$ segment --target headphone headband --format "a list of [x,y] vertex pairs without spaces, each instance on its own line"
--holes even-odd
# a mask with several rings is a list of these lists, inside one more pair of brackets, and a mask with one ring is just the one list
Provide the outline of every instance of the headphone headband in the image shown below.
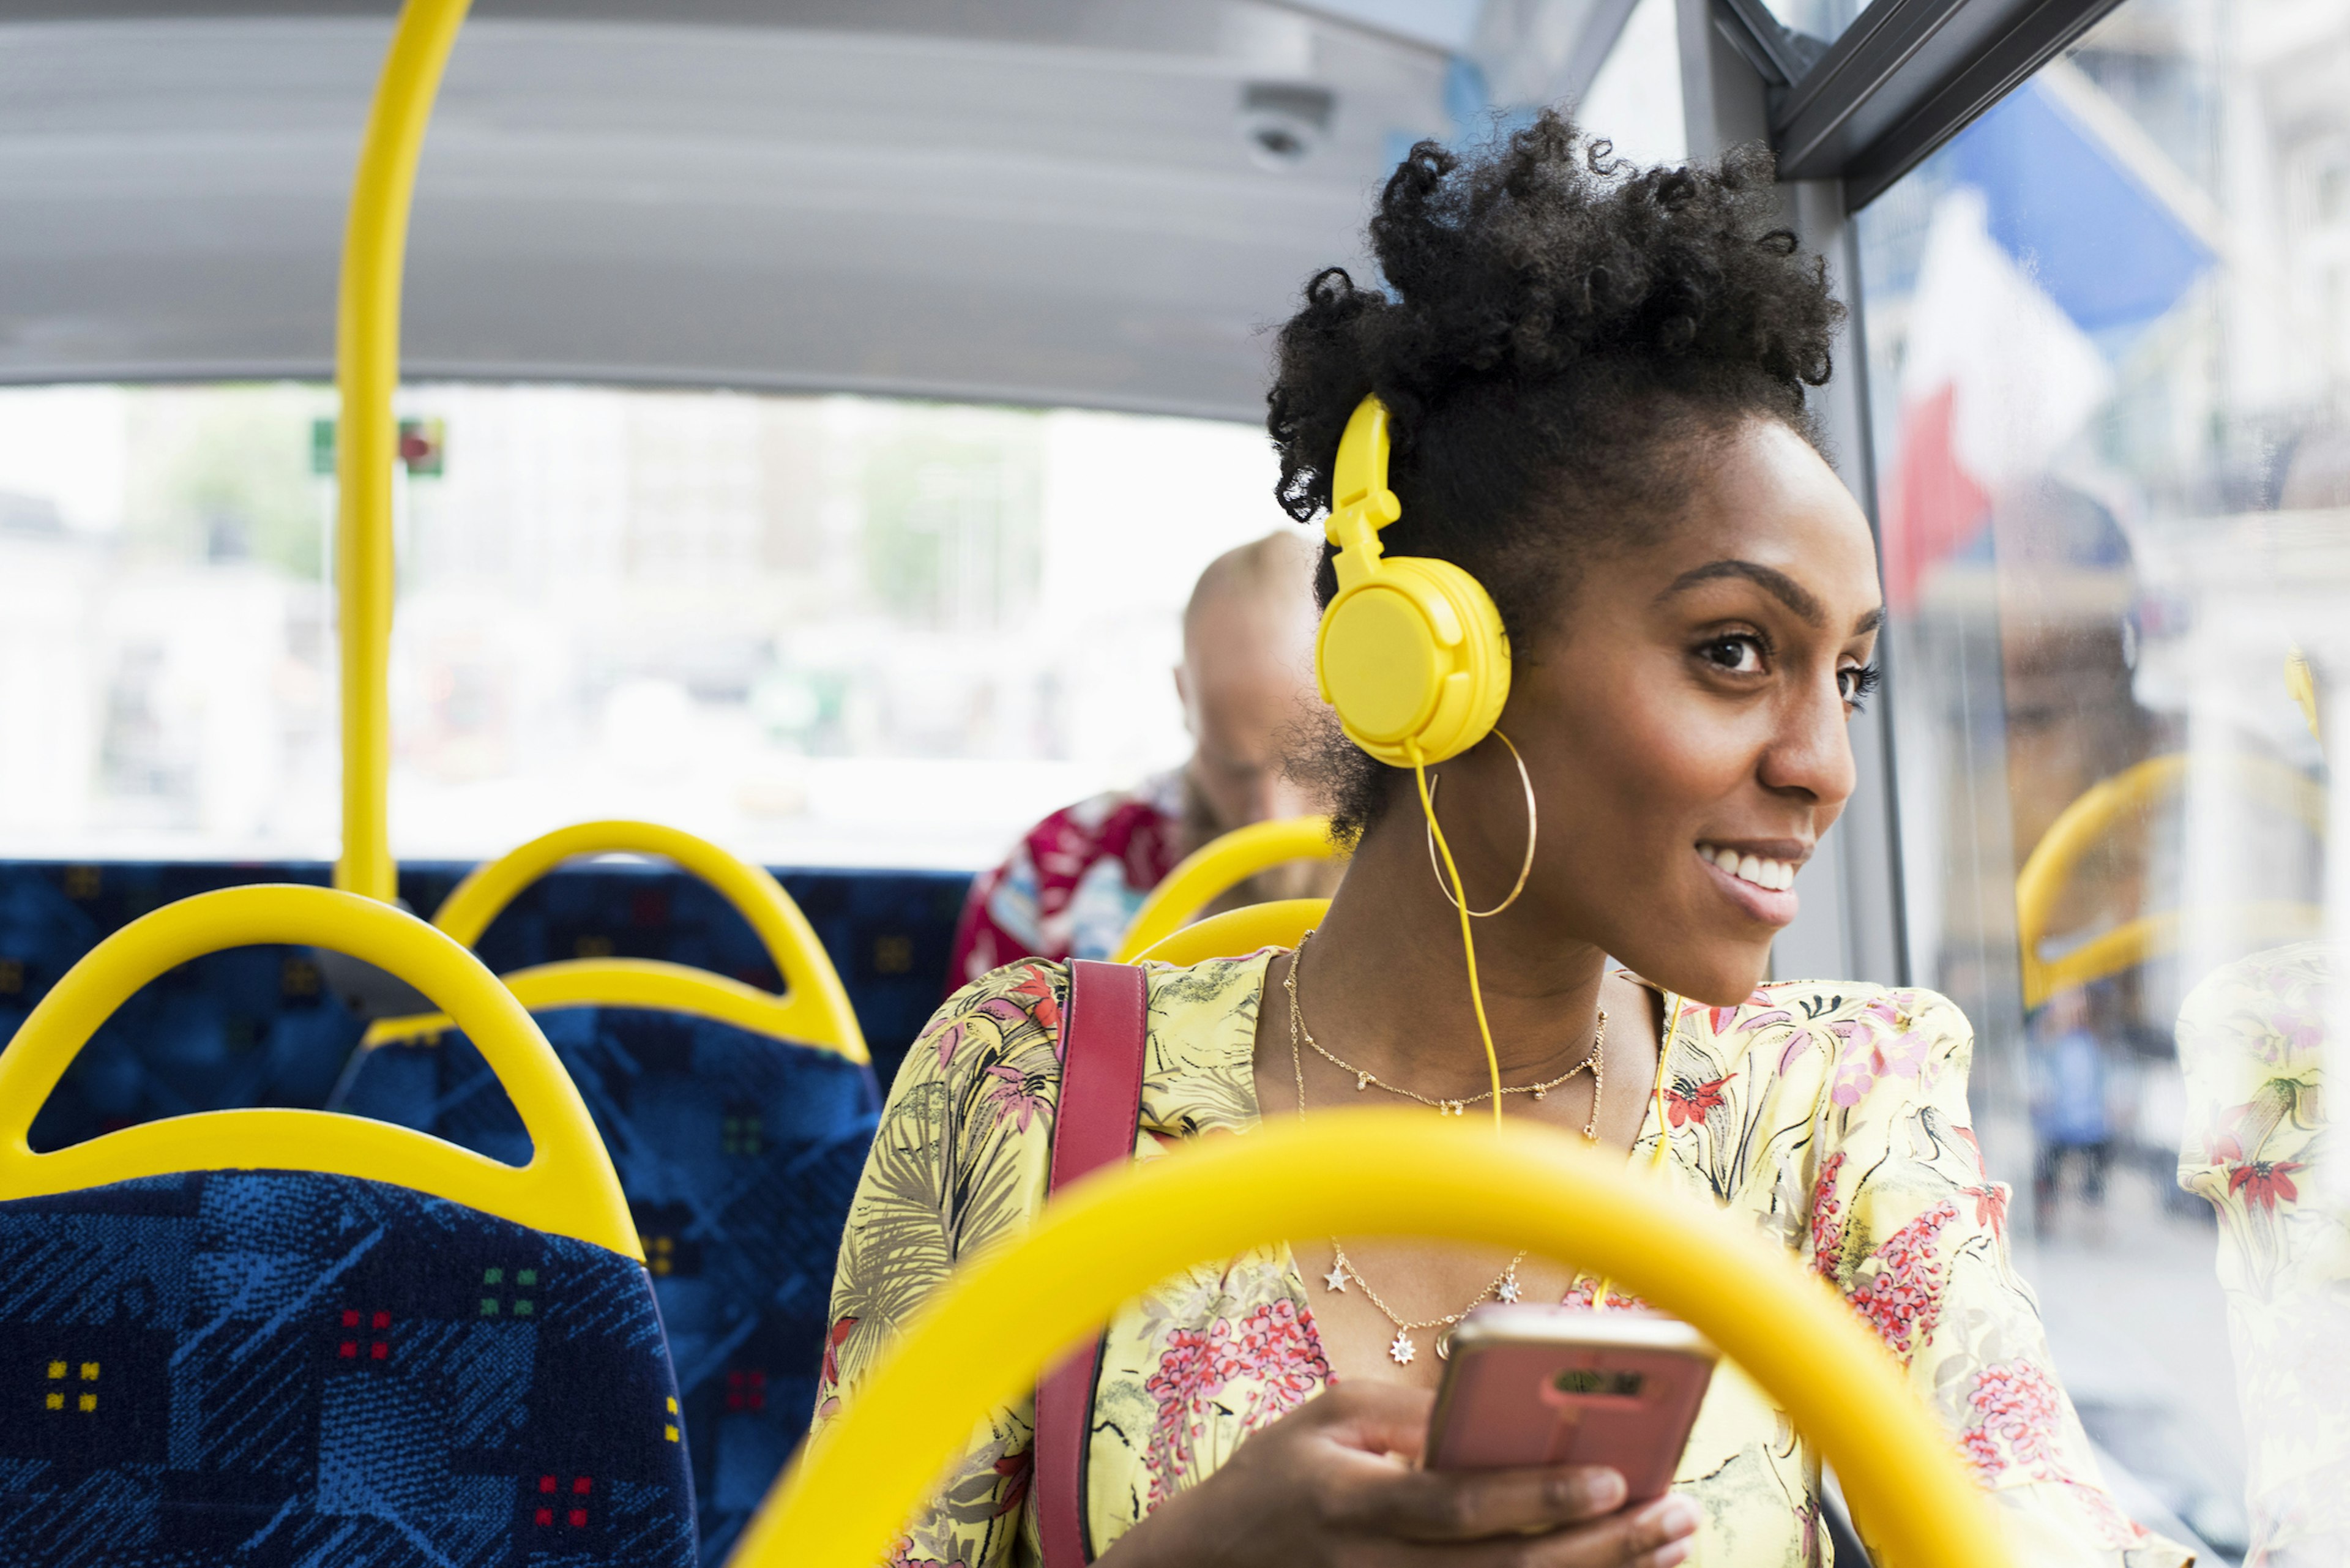
[[1399,518],[1402,506],[1388,484],[1390,448],[1388,410],[1375,394],[1361,400],[1348,420],[1333,468],[1332,505],[1325,534],[1337,552],[1333,564],[1339,588],[1325,613],[1316,641],[1316,680],[1350,739],[1378,759],[1397,767],[1440,761],[1476,744],[1496,723],[1508,692],[1510,659],[1506,636],[1490,596],[1469,572],[1433,557],[1385,556],[1378,532]]
[[1364,398],[1350,416],[1341,440],[1333,475],[1331,511],[1326,524],[1326,535],[1339,553],[1334,565],[1342,590],[1366,576],[1383,555],[1378,531],[1401,517],[1400,504],[1388,485],[1390,452],[1389,415],[1385,404],[1374,395]]

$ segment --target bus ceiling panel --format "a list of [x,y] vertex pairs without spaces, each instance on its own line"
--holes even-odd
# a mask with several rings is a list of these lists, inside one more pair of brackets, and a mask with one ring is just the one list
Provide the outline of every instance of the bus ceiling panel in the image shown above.
[[[411,379],[576,379],[890,393],[1048,404],[1077,404],[1255,421],[1263,411],[1263,300],[1284,298],[1315,259],[1194,235],[1179,244],[1138,243],[1139,231],[995,223],[871,223],[856,213],[781,213],[667,209],[630,221],[624,243],[611,243],[612,214],[518,202],[484,210],[459,246],[441,239],[449,207],[420,205],[404,356]],[[0,262],[13,281],[0,319],[0,376],[16,379],[185,378],[323,377],[330,349],[317,322],[332,307],[331,280],[309,255],[219,244],[229,235],[209,232],[204,256],[183,244],[168,292],[147,292],[161,281],[127,248],[94,265],[86,252],[30,269],[16,255]],[[157,226],[189,231],[234,215],[208,208],[179,224],[161,213]],[[93,292],[134,302],[91,313]],[[591,225],[599,243],[563,243]],[[26,219],[54,233],[60,225],[29,211]]]
[[[1383,153],[1394,130],[1440,130],[1440,74],[1420,57],[1340,38],[1323,52],[1316,82],[1278,82],[1178,57],[981,44],[949,37],[899,38],[767,31],[725,36],[705,28],[471,25],[440,97],[426,165],[464,131],[566,140],[583,134],[772,144],[900,145],[935,157],[1035,152],[1066,163],[1176,163],[1219,180],[1278,171],[1282,187],[1350,178],[1352,159]],[[322,130],[340,137],[319,150],[356,156],[353,98],[363,109],[383,31],[366,23],[305,21],[0,29],[0,151],[30,150],[36,138],[82,136],[151,158],[154,140],[234,134],[313,141]],[[1313,137],[1292,165],[1263,168],[1264,152],[1243,133],[1253,106],[1256,113],[1290,113]]]
[[[1098,231],[971,230],[954,243],[963,260],[955,269],[920,273],[906,257],[907,234],[801,218],[774,232],[776,254],[766,265],[651,254],[632,265],[624,254],[566,259],[552,248],[532,265],[472,268],[471,288],[452,289],[436,264],[411,268],[413,288],[445,302],[412,331],[409,361],[415,379],[523,377],[888,392],[1042,404],[1078,404],[1253,420],[1263,416],[1263,348],[1243,300],[1202,310],[1196,287],[1180,314],[1165,306],[1174,286],[1145,287],[1158,275],[1201,256],[1204,246],[1170,247],[1152,267],[1132,265],[1132,235],[1103,236]],[[1040,240],[1060,250],[1053,275],[1041,279],[1026,263]],[[1261,290],[1294,286],[1293,268],[1257,262]],[[574,324],[559,343],[539,335],[537,324],[552,314]]]
[[[1793,85],[1773,91],[1773,138],[1783,179],[1841,179],[1852,210],[1865,204],[2092,26],[2117,0],[1875,0]],[[1756,6],[1716,0],[1723,29],[1752,38]]]
[[[1358,261],[1360,225],[1397,137],[1449,133],[1440,56],[1277,7],[1177,4],[1209,41],[1233,34],[1218,20],[1244,10],[1305,38],[1305,73],[1275,80],[1256,68],[1280,55],[1260,37],[1238,54],[992,41],[946,35],[499,19],[490,5],[460,42],[422,159],[409,268],[404,358],[409,374],[861,389],[1261,419],[1267,324],[1286,315],[1305,275],[1328,260]],[[328,375],[335,263],[359,124],[386,32],[382,21],[332,17],[0,25],[0,381]]]

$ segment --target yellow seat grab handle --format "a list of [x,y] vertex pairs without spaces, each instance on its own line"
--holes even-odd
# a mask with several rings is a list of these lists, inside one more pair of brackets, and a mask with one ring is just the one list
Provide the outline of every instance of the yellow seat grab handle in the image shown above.
[[1265,948],[1295,949],[1306,932],[1315,928],[1326,914],[1330,900],[1320,898],[1271,900],[1224,911],[1174,930],[1128,961],[1156,961],[1183,968],[1210,959],[1243,957]]
[[1182,926],[1215,898],[1265,870],[1295,860],[1319,860],[1337,857],[1345,852],[1333,841],[1327,817],[1306,816],[1251,824],[1219,836],[1179,863],[1141,904],[1114,954],[1115,961],[1130,962]]
[[[705,882],[729,902],[752,927],[788,990],[779,998],[729,981],[712,986],[697,983],[698,971],[631,961],[567,961],[519,972],[508,981],[531,985],[530,1005],[660,1005],[738,1022],[775,1035],[830,1047],[858,1063],[870,1058],[846,988],[805,915],[772,875],[694,834],[656,824],[618,818],[580,824],[549,832],[478,867],[454,888],[434,915],[434,925],[466,948],[473,946],[497,914],[539,877],[573,857],[628,852],[663,858]],[[764,1013],[750,999],[764,997]]]
[[2010,1563],[1990,1508],[1960,1464],[1954,1444],[1908,1386],[1892,1358],[1833,1290],[1754,1231],[1552,1128],[1513,1122],[1502,1131],[1383,1109],[1345,1111],[1181,1147],[1166,1158],[1100,1173],[1076,1184],[1021,1238],[965,1262],[910,1324],[885,1360],[853,1385],[844,1416],[813,1440],[770,1493],[731,1561],[734,1568],[856,1568],[879,1561],[985,1413],[1032,1388],[1046,1361],[1103,1324],[1116,1307],[1188,1265],[1306,1233],[1422,1235],[1543,1252],[1608,1277],[1696,1327],[1762,1386],[1833,1467],[1888,1568],[1990,1568]]
[[[464,948],[415,917],[369,898],[313,887],[261,884],[201,894],[163,907],[117,930],[85,955],[43,997],[0,1056],[0,1200],[39,1196],[192,1170],[288,1168],[353,1177],[413,1189],[546,1232],[565,1235],[639,1261],[643,1255],[617,1176],[578,1093],[522,1003]],[[207,1112],[132,1126],[55,1152],[34,1154],[27,1135],[35,1115],[93,1033],[144,983],[204,953],[256,944],[315,945],[345,953],[393,973],[446,1009],[476,1044],[517,1110],[534,1149],[527,1166],[508,1166],[406,1127],[325,1111],[264,1109]]]
[[[2325,793],[2322,786],[2282,761],[2255,753],[2225,753],[2208,762],[2187,753],[2168,753],[2147,759],[2094,784],[2064,808],[2035,844],[2016,877],[2015,893],[2024,1007],[2035,1010],[2054,994],[2120,972],[2178,947],[2181,921],[2175,910],[2139,915],[2054,959],[2042,951],[2056,904],[2074,869],[2116,826],[2186,784],[2199,763],[2212,776],[2295,816],[2318,836],[2326,832]],[[2251,901],[2210,910],[2261,941],[2284,940],[2323,929],[2324,912],[2319,906],[2282,901]]]
[[[507,972],[498,978],[533,1014],[574,1006],[635,1008],[702,1017],[755,1033],[833,1051],[850,1060],[863,1060],[838,1044],[810,1038],[815,1031],[801,1027],[806,1008],[729,977],[662,961],[627,959],[559,961]],[[362,1039],[362,1049],[438,1035],[454,1026],[446,1013],[378,1018]]]

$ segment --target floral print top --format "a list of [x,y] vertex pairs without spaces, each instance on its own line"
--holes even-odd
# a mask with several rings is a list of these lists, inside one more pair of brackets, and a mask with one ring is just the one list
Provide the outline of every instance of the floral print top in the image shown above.
[[2328,1138],[2321,1088],[2327,1028],[2342,955],[2321,941],[2306,941],[2252,955],[2215,971],[2188,996],[2178,1021],[2176,1040],[2189,1106],[2177,1179],[2212,1205],[2219,1219],[2217,1258],[2248,1441],[2247,1502],[2251,1529],[2247,1563],[2265,1568],[2333,1568],[2350,1560],[2350,1226],[2334,1207],[2314,1199]]
[[[2132,1524],[2101,1487],[2083,1432],[2054,1374],[2033,1298],[2010,1265],[2004,1231],[2008,1189],[1986,1180],[1966,1106],[1971,1033],[1958,1009],[1931,992],[1803,981],[1766,986],[1735,1008],[1685,1007],[1666,1071],[1663,1125],[1652,1106],[1634,1157],[1667,1139],[1666,1178],[1748,1218],[1833,1282],[1897,1355],[1982,1485],[1999,1499],[2017,1563],[2175,1568],[2189,1555]],[[1066,971],[1036,961],[986,975],[949,1001],[911,1052],[895,1085],[847,1224],[816,1421],[834,1419],[903,1323],[962,1257],[1029,1224],[1045,1197]],[[1330,1381],[1306,1288],[1285,1246],[1190,1268],[1121,1310],[1107,1331],[1088,1464],[1087,1528],[1097,1553],[1168,1497],[1213,1473],[1250,1433],[1311,1397]],[[1754,1384],[1726,1365],[1716,1376],[1675,1482],[1704,1510],[1694,1562],[1718,1568],[1825,1563],[1831,1550],[1818,1517],[1816,1457]],[[1259,1122],[1251,1063],[1269,954],[1180,969],[1150,966],[1148,1052],[1138,1158],[1157,1158],[1179,1138],[1247,1132]],[[901,1568],[998,1568],[1038,1560],[1029,1494],[1033,1402],[993,1411],[931,1506],[910,1523],[891,1561]],[[1596,1285],[1586,1276],[1568,1298],[1587,1304]]]

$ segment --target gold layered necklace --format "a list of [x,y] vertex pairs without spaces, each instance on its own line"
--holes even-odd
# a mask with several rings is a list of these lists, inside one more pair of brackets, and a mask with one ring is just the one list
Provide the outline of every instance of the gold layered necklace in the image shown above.
[[[1297,997],[1296,980],[1305,950],[1315,933],[1310,929],[1302,937],[1284,981],[1295,1046],[1298,1039],[1331,1064],[1355,1076],[1357,1093],[1372,1086],[1436,1109],[1443,1116],[1462,1116],[1468,1107],[1494,1098],[1492,1088],[1460,1098],[1430,1098],[1345,1061],[1318,1043],[1305,1026]],[[1587,1140],[1596,1141],[1596,1124],[1604,1094],[1604,1047],[1608,1018],[1605,1010],[1597,1012],[1593,1042],[1584,1059],[1562,1074],[1538,1083],[1502,1087],[1501,1095],[1529,1095],[1537,1101],[1545,1098],[1549,1091],[1588,1071],[1594,1078],[1594,1093],[1591,1111],[1583,1132]]]
[[[1327,1291],[1344,1294],[1349,1282],[1360,1286],[1366,1297],[1397,1329],[1387,1353],[1398,1366],[1408,1366],[1417,1357],[1416,1332],[1437,1330],[1434,1345],[1440,1359],[1449,1357],[1451,1332],[1468,1314],[1489,1300],[1514,1303],[1522,1293],[1515,1272],[1528,1253],[1520,1250],[1501,1273],[1458,1313],[1427,1320],[1407,1320],[1386,1303],[1347,1254],[1340,1240],[1331,1236],[1335,1263],[1323,1281]],[[1297,978],[1305,949],[1314,933],[1309,930],[1300,940],[1284,981],[1288,1003],[1294,1074],[1299,1117],[1307,1115],[1301,1042],[1341,1070],[1356,1074],[1357,1093],[1371,1085],[1435,1108],[1447,1116],[1462,1115],[1467,1106],[1492,1098],[1492,1091],[1456,1100],[1430,1099],[1345,1062],[1316,1043],[1305,1028],[1297,992]],[[1604,1080],[1603,1050],[1607,1018],[1600,1012],[1590,1054],[1570,1071],[1540,1084],[1504,1087],[1501,1094],[1530,1093],[1538,1098],[1587,1068],[1594,1075],[1594,1105],[1584,1132],[1594,1142]]]

